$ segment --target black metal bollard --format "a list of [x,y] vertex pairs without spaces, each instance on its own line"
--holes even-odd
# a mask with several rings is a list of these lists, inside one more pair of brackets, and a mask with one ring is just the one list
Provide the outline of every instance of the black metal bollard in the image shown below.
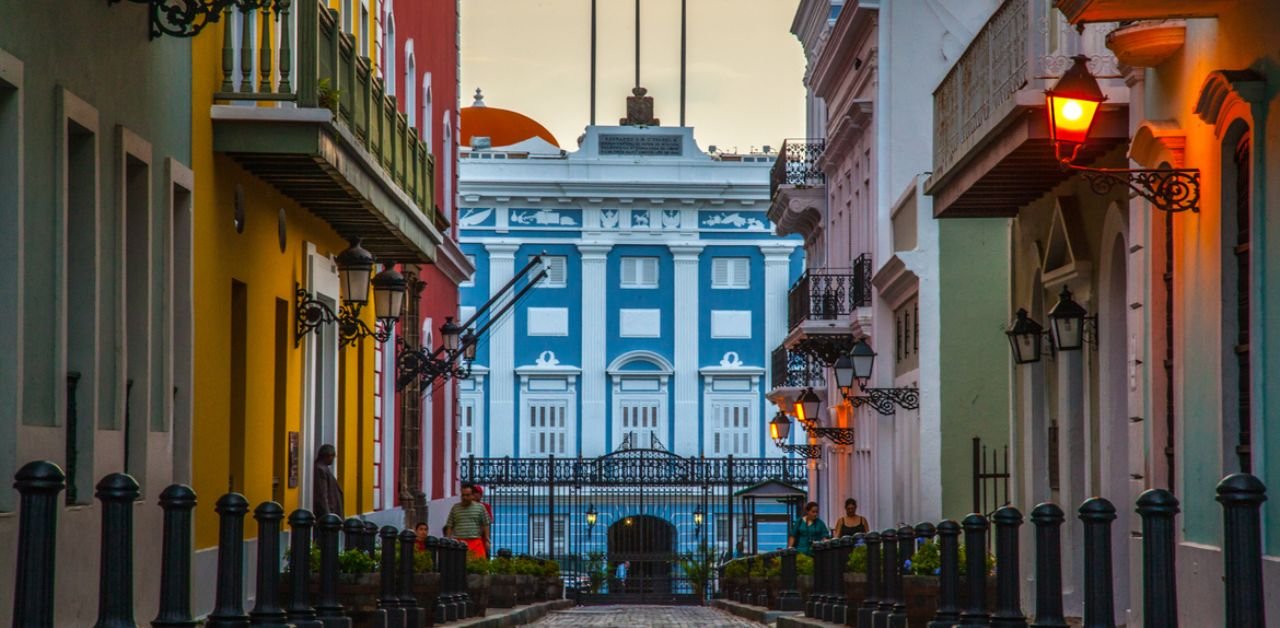
[[462,598],[460,584],[457,577],[457,566],[464,560],[468,547],[464,542],[454,539],[447,539],[449,543],[446,554],[446,568],[444,572],[448,582],[448,602],[451,607],[450,614],[451,620],[456,620],[464,617],[465,610],[465,604]]
[[217,567],[215,608],[209,617],[206,626],[210,628],[228,628],[248,625],[249,619],[243,608],[243,532],[244,518],[248,510],[248,503],[242,495],[233,492],[223,495],[216,503],[215,510],[219,515],[219,537]]
[[14,487],[20,494],[19,521],[13,625],[37,628],[52,628],[54,624],[54,591],[57,525],[57,514],[60,508],[58,495],[66,486],[65,475],[60,467],[49,461],[34,461],[23,466],[15,475]]
[[350,549],[358,549],[363,551],[365,547],[364,538],[364,521],[354,517],[349,517],[342,523],[342,542],[341,547],[343,552]]
[[286,611],[289,622],[300,628],[319,626],[315,611],[310,602],[310,544],[312,537],[312,530],[315,523],[314,516],[308,510],[300,509],[292,512],[288,520],[291,530],[289,560],[290,584],[291,597]]
[[874,612],[879,606],[881,591],[878,581],[880,570],[879,564],[880,546],[881,542],[879,533],[869,532],[864,537],[864,542],[867,548],[866,574],[868,593],[857,613],[858,626],[864,628],[872,628],[874,620]]
[[1065,519],[1065,513],[1055,504],[1047,502],[1037,505],[1032,511],[1030,519],[1035,526],[1035,550],[1036,554],[1035,569],[1035,621],[1030,624],[1034,628],[1067,628],[1063,612],[1062,569],[1061,563],[1060,529]]
[[781,589],[778,594],[778,610],[789,611],[799,610],[802,606],[797,587],[797,574],[796,559],[798,552],[793,548],[788,548],[781,551],[780,559],[781,563]]
[[319,592],[316,607],[317,616],[327,628],[343,623],[345,609],[340,602],[337,595],[338,565],[338,535],[343,523],[337,515],[330,513],[320,518],[317,524],[317,535],[320,552],[320,563]]
[[897,531],[898,541],[898,566],[893,575],[896,594],[890,621],[891,628],[905,628],[906,624],[905,582],[904,578],[909,572],[907,565],[909,560],[913,558],[916,548],[915,529],[911,526],[903,524]]
[[389,622],[397,626],[404,626],[404,615],[400,610],[401,602],[396,591],[396,565],[397,543],[399,534],[397,529],[392,526],[383,526],[379,533],[382,550],[380,560],[380,594],[377,607],[388,611]]
[[[827,581],[829,577],[828,558],[825,541],[818,541],[811,544],[810,550],[814,563],[814,585],[806,607],[806,616],[821,619],[823,616],[829,585]],[[749,572],[751,563],[748,558]]]
[[260,504],[254,511],[254,517],[258,524],[258,556],[255,607],[249,615],[254,625],[286,625],[286,613],[280,604],[279,593],[280,568],[279,559],[280,553],[279,542],[281,523],[284,516],[284,509],[275,501],[269,501]]
[[1252,475],[1238,473],[1227,476],[1217,486],[1217,499],[1224,507],[1224,558],[1226,625],[1241,628],[1260,628],[1266,625],[1263,586],[1260,511],[1262,502],[1266,500],[1265,487],[1261,481]]
[[377,541],[379,534],[379,529],[377,525],[371,521],[364,521],[364,532],[363,539],[365,551],[372,556],[378,547]]
[[172,484],[159,495],[159,504],[163,511],[163,531],[159,613],[151,623],[153,628],[171,628],[197,626],[191,610],[192,512],[197,502],[195,493],[190,487],[180,484]]
[[[400,561],[399,590],[400,607],[404,610],[406,626],[415,627],[424,625],[427,613],[419,605],[413,589],[414,573],[413,559],[415,550],[416,534],[411,530],[406,530],[399,532]],[[442,617],[437,613],[434,623],[444,623]],[[429,548],[432,537],[428,537],[427,542]]]
[[831,591],[832,603],[831,621],[842,625],[848,623],[849,616],[848,599],[845,588],[844,576],[847,566],[848,558],[854,543],[853,537],[841,537],[833,541],[832,555],[831,559],[833,578]]
[[958,601],[959,587],[959,538],[961,531],[960,525],[953,520],[944,520],[938,524],[936,530],[938,537],[940,556],[940,570],[939,579],[940,589],[939,604],[933,620],[929,622],[928,628],[952,628],[960,619],[960,606]]
[[991,626],[1002,628],[1026,628],[1027,622],[1020,605],[1020,594],[1018,528],[1024,523],[1020,511],[1010,505],[998,509],[993,518],[996,524],[997,590],[997,607],[992,617]]
[[1147,625],[1174,628],[1178,627],[1176,594],[1174,517],[1180,510],[1178,501],[1171,492],[1163,489],[1150,489],[1141,494],[1137,502],[1137,513],[1142,517],[1143,537],[1143,618]]
[[880,536],[882,544],[882,557],[880,579],[881,598],[872,618],[872,624],[874,628],[888,628],[893,610],[897,600],[896,593],[896,576],[901,570],[897,555],[897,534],[895,529],[889,528],[881,532]]
[[455,559],[454,569],[455,579],[455,589],[459,605],[460,619],[472,616],[474,608],[467,585],[466,564],[469,548],[463,543],[459,543],[459,549]]
[[898,544],[899,572],[904,575],[910,574],[907,566],[907,561],[912,559],[916,550],[916,544],[915,531],[914,527],[904,524],[897,529]]
[[132,476],[121,473],[114,473],[106,476],[97,484],[95,496],[102,504],[101,552],[98,618],[94,628],[136,627],[133,610],[133,506],[139,495],[139,486]]
[[1105,498],[1095,497],[1085,501],[1077,511],[1084,526],[1084,628],[1114,628],[1114,612],[1110,524],[1116,519],[1115,507]]
[[984,516],[973,513],[965,517],[962,523],[965,538],[967,598],[966,608],[961,614],[960,625],[989,625],[990,617],[986,608],[986,537],[990,524]]

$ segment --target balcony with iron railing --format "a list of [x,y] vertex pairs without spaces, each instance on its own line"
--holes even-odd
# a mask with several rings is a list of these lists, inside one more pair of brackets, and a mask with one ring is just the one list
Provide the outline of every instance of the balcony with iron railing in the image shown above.
[[825,150],[825,140],[820,138],[785,140],[771,170],[770,179],[770,192],[772,201],[769,213],[770,220],[776,224],[778,235],[800,234],[807,235],[820,226],[826,202],[825,173],[819,168],[819,161]]
[[214,147],[322,219],[344,237],[362,237],[364,246],[382,261],[432,262],[448,220],[434,207],[434,162],[429,149],[387,92],[370,59],[360,54],[362,42],[341,30],[339,14],[319,0],[265,3],[261,9],[251,2],[246,9],[228,9],[224,16],[220,77],[211,111]]
[[1070,64],[1072,55],[1089,55],[1089,69],[1098,77],[1108,99],[1097,115],[1090,142],[1081,150],[1076,162],[1083,164],[1096,161],[1128,139],[1127,93],[1116,58],[1105,45],[1105,36],[1114,25],[1090,25],[1079,35],[1052,7],[1049,0],[1005,0],[982,27],[934,91],[933,172],[924,187],[934,198],[934,210],[937,217],[1008,217],[1070,176],[1061,168],[1050,145],[1043,93]]
[[849,317],[860,307],[871,305],[872,274],[869,254],[863,254],[856,259],[853,268],[836,269],[832,268],[806,270],[790,289],[788,296],[789,327],[794,329],[807,321],[831,321]]
[[782,389],[800,389],[809,387],[818,388],[825,386],[825,364],[807,353],[791,350],[781,345],[773,350],[771,357],[771,389],[775,391]]

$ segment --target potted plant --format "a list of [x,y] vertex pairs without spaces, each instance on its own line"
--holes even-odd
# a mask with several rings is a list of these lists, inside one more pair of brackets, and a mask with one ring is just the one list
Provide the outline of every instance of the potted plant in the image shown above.
[[546,600],[555,600],[563,597],[563,582],[561,579],[559,563],[553,560],[543,560],[542,563],[541,573]]
[[857,608],[862,604],[868,593],[868,585],[866,573],[867,567],[867,548],[865,544],[858,544],[853,547],[846,563],[843,577],[847,602],[850,608]]
[[713,559],[713,553],[704,541],[697,551],[686,555],[680,559],[679,566],[689,583],[693,593],[699,605],[704,605],[706,597],[706,588],[714,570]]
[[723,576],[725,581],[723,584],[727,591],[727,597],[735,601],[742,601],[746,587],[748,574],[748,570],[746,561],[742,559],[735,559],[725,564]]
[[[903,598],[907,609],[908,623],[915,626],[917,622],[926,623],[931,620],[936,612],[940,599],[940,585],[939,581],[941,561],[940,545],[933,540],[920,545],[909,561],[911,575],[904,576]],[[962,607],[966,604],[967,587],[963,584],[968,579],[966,547],[962,542],[958,549],[961,584],[957,593],[958,600]],[[987,597],[986,606],[993,609],[995,602],[994,555],[988,552],[986,556]]]
[[589,581],[590,593],[595,594],[600,593],[608,578],[608,573],[603,554],[598,552],[593,552],[587,555],[589,560],[587,568],[587,573]]
[[813,585],[814,563],[813,558],[805,554],[796,554],[797,587],[801,600],[807,600],[808,595],[811,593]]
[[516,594],[516,601],[520,604],[528,604],[540,600],[541,594],[534,585],[541,566],[533,559],[526,557],[518,557],[512,560],[512,571],[514,575]]
[[514,569],[514,558],[499,557],[489,561],[489,606],[496,608],[511,608],[517,605],[516,576]]
[[466,562],[467,580],[467,588],[471,599],[474,616],[484,616],[489,604],[489,585],[490,561],[485,558],[478,558],[468,557]]

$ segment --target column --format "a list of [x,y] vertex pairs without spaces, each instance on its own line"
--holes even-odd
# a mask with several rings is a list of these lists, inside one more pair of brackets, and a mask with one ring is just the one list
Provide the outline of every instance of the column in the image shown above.
[[764,305],[763,310],[766,377],[764,387],[767,391],[771,386],[771,352],[782,343],[787,333],[789,273],[790,257],[796,247],[789,245],[768,244],[759,247],[764,259]]
[[[489,389],[489,419],[486,423],[490,447],[490,455],[496,457],[515,454],[514,437],[516,421],[514,399],[514,323],[514,312],[508,322],[496,324],[489,329]],[[519,245],[508,243],[485,244],[490,262],[490,294],[495,294],[514,275],[514,255]],[[490,312],[496,312],[508,299],[503,299],[493,305]]]
[[611,244],[578,244],[581,259],[582,297],[581,314],[581,361],[582,375],[580,385],[582,410],[578,418],[578,429],[581,436],[581,456],[594,457],[607,453],[606,426],[609,419],[606,403],[606,391],[608,386],[606,341],[607,333],[607,302],[603,296],[607,294],[607,259]]
[[[1086,498],[1085,491],[1086,458],[1084,449],[1085,429],[1083,350],[1077,351],[1058,351],[1055,357],[1057,363],[1058,431],[1058,467],[1059,503],[1072,505],[1079,504]],[[1064,608],[1069,616],[1082,616],[1083,600],[1080,584],[1083,580],[1083,557],[1080,551],[1064,552],[1063,558]],[[1062,529],[1062,547],[1067,548],[1083,547],[1082,526],[1078,523],[1069,521]]]
[[[674,298],[673,311],[666,314],[674,317],[674,406],[672,414],[674,433],[678,435],[690,435],[701,434],[699,403],[699,338],[701,326],[701,312],[699,308],[699,254],[705,246],[699,243],[669,244],[674,259]],[[697,437],[679,438],[668,446],[680,455],[697,455]]]

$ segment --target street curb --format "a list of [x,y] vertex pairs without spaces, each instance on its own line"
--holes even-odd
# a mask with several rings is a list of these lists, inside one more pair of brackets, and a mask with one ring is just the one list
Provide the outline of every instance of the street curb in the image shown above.
[[508,628],[528,624],[545,616],[554,611],[573,607],[573,600],[561,599],[507,609],[502,609],[502,613],[479,618],[475,618],[464,621],[446,624],[452,628]]
[[789,618],[803,615],[800,611],[790,611],[770,610],[764,607],[744,604],[722,599],[715,599],[710,603],[713,607],[742,618],[772,626],[782,626],[782,618]]
[[780,617],[776,628],[819,628],[839,626],[842,625],[806,617],[801,614]]

